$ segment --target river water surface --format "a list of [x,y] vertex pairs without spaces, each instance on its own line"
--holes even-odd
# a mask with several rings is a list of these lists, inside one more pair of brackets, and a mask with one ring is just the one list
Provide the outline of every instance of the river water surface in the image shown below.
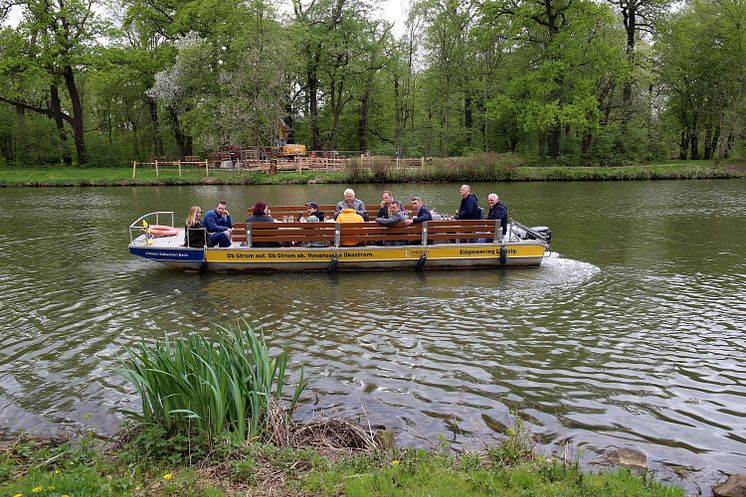
[[[539,268],[527,269],[336,274],[186,274],[127,255],[128,225],[141,214],[156,210],[175,210],[179,225],[192,203],[210,209],[218,199],[227,200],[235,221],[243,220],[247,207],[261,199],[273,204],[332,203],[342,198],[343,185],[0,189],[5,221],[0,228],[0,429],[50,433],[91,424],[101,432],[114,432],[122,419],[115,409],[137,409],[138,398],[116,371],[125,346],[179,332],[213,334],[214,326],[245,319],[275,347],[289,349],[294,362],[305,361],[310,390],[298,415],[308,418],[316,408],[343,415],[365,414],[371,423],[394,429],[399,445],[434,446],[443,435],[456,448],[471,448],[501,436],[517,411],[547,453],[569,444],[589,464],[600,463],[610,449],[624,447],[643,449],[659,478],[683,485],[692,496],[724,478],[722,473],[746,472],[746,180],[637,182],[478,184],[473,187],[483,206],[489,191],[500,193],[514,218],[531,225],[550,225],[555,236],[554,252]],[[406,201],[415,193],[442,212],[458,207],[458,184],[393,185],[394,195]],[[367,203],[377,203],[384,186],[360,185],[356,193]]]

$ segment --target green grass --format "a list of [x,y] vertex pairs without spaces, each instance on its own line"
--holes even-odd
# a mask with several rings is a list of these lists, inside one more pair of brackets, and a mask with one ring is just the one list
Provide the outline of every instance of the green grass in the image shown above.
[[[75,444],[65,443],[50,448],[41,446],[33,438],[21,437],[0,452],[0,495],[13,495],[54,497],[69,496],[183,496],[218,497],[234,495],[270,495],[324,497],[346,496],[351,497],[501,496],[554,497],[684,497],[682,489],[664,486],[647,474],[638,475],[626,469],[617,468],[598,473],[584,472],[576,462],[565,462],[536,456],[509,464],[490,456],[490,452],[468,453],[457,456],[438,451],[407,449],[350,456],[333,461],[310,449],[279,449],[270,445],[239,444],[225,440],[208,452],[204,447],[189,458],[184,451],[181,458],[172,457],[184,448],[173,450],[180,444],[146,427],[125,443],[101,445],[84,438]],[[159,440],[170,448],[159,447]]]
[[746,164],[724,164],[716,166],[711,161],[672,161],[656,164],[606,167],[600,166],[546,166],[526,165],[520,157],[508,154],[482,154],[475,157],[434,158],[421,170],[398,171],[388,162],[373,158],[371,170],[363,169],[355,161],[343,172],[279,172],[275,177],[259,172],[239,172],[215,169],[206,178],[203,169],[185,167],[181,178],[175,167],[162,168],[157,178],[154,169],[140,168],[133,180],[131,168],[111,167],[7,167],[0,168],[0,186],[105,186],[203,184],[287,184],[334,183],[450,182],[507,181],[579,181],[612,180],[689,179],[746,177]]
[[[219,437],[226,433],[234,434],[242,441],[268,435],[267,430],[273,404],[282,401],[288,357],[284,352],[273,358],[263,337],[257,337],[247,323],[238,326],[219,329],[215,341],[196,334],[171,340],[167,337],[150,346],[142,342],[137,349],[128,349],[129,358],[124,361],[122,374],[131,382],[141,397],[142,417],[145,422],[158,424],[169,430],[184,432],[196,430],[210,438]],[[305,386],[304,369],[301,364],[299,383],[292,393],[288,413],[292,413]]]

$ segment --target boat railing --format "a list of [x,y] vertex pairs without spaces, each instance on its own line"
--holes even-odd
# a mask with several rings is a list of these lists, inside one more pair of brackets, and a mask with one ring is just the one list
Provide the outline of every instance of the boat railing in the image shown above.
[[169,218],[169,222],[168,226],[174,227],[174,211],[155,211],[142,215],[129,226],[130,244],[146,229],[142,222],[144,221],[149,225],[162,225],[161,220],[162,218]]
[[491,220],[464,220],[462,221],[432,221],[406,226],[402,224],[391,226],[384,226],[377,223],[310,223],[294,222],[272,223],[235,223],[232,241],[250,247],[304,246],[309,247],[341,247],[361,245],[424,245],[448,243],[501,243],[501,237],[494,235],[500,230],[499,221]]
[[511,238],[516,237],[519,239],[535,239],[543,242],[548,245],[550,244],[550,240],[546,234],[538,231],[513,219],[511,219],[510,224]]

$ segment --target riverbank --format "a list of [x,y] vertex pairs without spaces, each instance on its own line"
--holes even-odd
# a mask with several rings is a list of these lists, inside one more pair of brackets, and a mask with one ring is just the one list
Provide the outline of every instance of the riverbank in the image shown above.
[[204,169],[184,168],[180,177],[177,168],[160,168],[157,177],[155,170],[140,168],[133,179],[131,168],[115,167],[66,167],[52,166],[23,168],[19,167],[0,168],[0,187],[122,186],[219,184],[225,185],[312,184],[425,182],[534,181],[582,181],[733,178],[746,177],[746,163],[739,163],[715,165],[709,161],[674,161],[658,164],[609,167],[551,166],[526,166],[517,161],[488,161],[465,158],[434,159],[420,170],[398,170],[384,167],[365,170],[353,167],[337,172],[305,171],[301,173],[282,171],[273,176],[265,173],[214,169],[206,177]]
[[473,453],[452,454],[443,440],[439,449],[428,451],[420,449],[384,449],[368,451],[357,448],[316,448],[280,447],[269,444],[243,443],[227,438],[208,443],[195,437],[169,436],[154,425],[124,431],[116,438],[104,441],[88,433],[74,442],[62,439],[37,439],[22,435],[0,443],[0,495],[59,497],[83,495],[110,496],[188,496],[221,497],[234,495],[308,497],[354,496],[358,497],[389,496],[477,496],[504,495],[624,497],[684,497],[683,490],[663,485],[645,473],[637,473],[622,467],[610,468],[598,473],[582,471],[577,462],[536,455],[521,433],[514,433],[501,444]]

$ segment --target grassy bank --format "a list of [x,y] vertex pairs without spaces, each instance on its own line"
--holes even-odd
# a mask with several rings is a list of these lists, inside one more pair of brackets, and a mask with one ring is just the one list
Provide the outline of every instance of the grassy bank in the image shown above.
[[142,412],[132,415],[137,421],[124,428],[115,438],[104,440],[88,432],[74,440],[40,440],[21,435],[0,444],[0,495],[53,497],[104,496],[197,496],[214,497],[238,495],[331,497],[336,496],[482,496],[495,495],[619,497],[683,497],[683,491],[661,485],[648,474],[637,475],[620,468],[601,473],[583,472],[576,461],[562,461],[538,455],[528,434],[518,421],[500,444],[474,453],[453,454],[443,436],[437,450],[395,449],[391,431],[373,432],[370,428],[347,418],[318,418],[300,422],[291,420],[293,406],[306,385],[301,365],[288,410],[281,400],[289,358],[283,353],[272,356],[266,342],[246,325],[217,329],[215,340],[196,335],[168,339],[129,350],[120,373],[131,381],[142,399]]
[[445,450],[395,449],[370,452],[286,447],[282,448],[269,444],[239,443],[226,438],[210,445],[196,437],[169,436],[155,426],[142,426],[106,443],[87,436],[74,442],[42,440],[21,436],[0,445],[0,495],[13,496],[75,497],[80,496],[192,496],[217,497],[238,495],[275,496],[356,496],[441,496],[445,497],[507,495],[567,497],[683,497],[683,490],[664,486],[648,475],[638,475],[620,467],[600,473],[583,472],[577,463],[542,457],[515,445],[515,437],[478,453],[452,455]]
[[448,159],[436,158],[430,160],[421,168],[400,171],[388,161],[368,160],[364,169],[358,161],[353,161],[344,172],[279,172],[275,177],[258,172],[212,170],[207,178],[203,169],[185,168],[180,178],[176,168],[161,168],[157,177],[153,169],[140,168],[133,179],[131,168],[64,167],[54,166],[21,168],[17,167],[0,168],[0,187],[43,186],[101,186],[219,184],[279,184],[431,182],[530,181],[586,181],[609,180],[690,179],[727,178],[746,177],[746,164],[726,164],[717,166],[709,161],[674,161],[658,164],[609,167],[553,166],[526,166],[516,156],[485,154],[480,156]]

